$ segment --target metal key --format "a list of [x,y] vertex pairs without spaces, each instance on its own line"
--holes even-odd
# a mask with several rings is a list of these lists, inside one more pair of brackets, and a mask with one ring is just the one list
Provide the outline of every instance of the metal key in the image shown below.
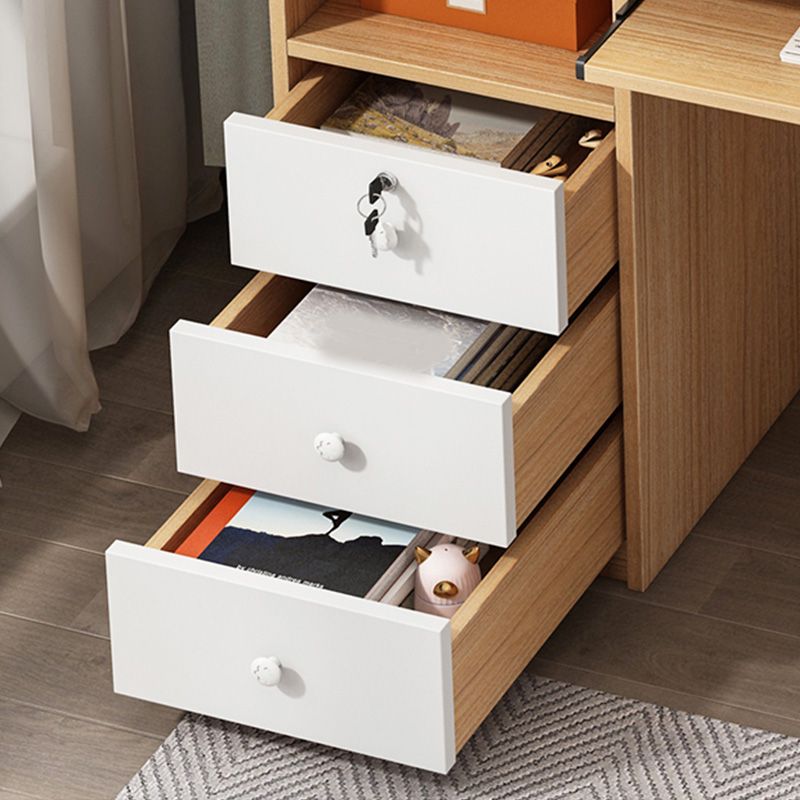
[[364,225],[364,230],[369,242],[371,250],[371,254],[373,258],[377,258],[378,252],[373,236],[379,222],[379,214],[377,209],[373,209],[369,215],[365,220]]

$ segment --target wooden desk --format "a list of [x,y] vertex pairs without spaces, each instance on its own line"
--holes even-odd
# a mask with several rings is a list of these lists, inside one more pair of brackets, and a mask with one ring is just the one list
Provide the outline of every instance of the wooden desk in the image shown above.
[[608,86],[786,122],[800,123],[800,65],[784,64],[779,57],[780,51],[800,25],[800,4],[795,0],[706,0],[690,2],[686,0],[646,0],[589,63],[586,70],[587,81]]
[[800,194],[797,179],[800,156],[800,124],[800,98],[800,66],[781,64],[778,52],[800,24],[800,4],[781,0],[646,0],[588,64],[587,80],[616,88],[625,432],[628,576],[631,587],[645,588],[800,388]]
[[645,0],[587,65],[588,84],[574,81],[574,53],[361,10],[356,0],[271,0],[272,42],[276,99],[280,101],[315,62],[374,72],[617,121],[625,423],[627,547],[611,564],[611,574],[626,578],[630,587],[645,590],[800,386],[800,201],[795,186],[800,140],[800,111],[800,67],[780,64],[778,52],[800,24],[800,1],[788,0]]

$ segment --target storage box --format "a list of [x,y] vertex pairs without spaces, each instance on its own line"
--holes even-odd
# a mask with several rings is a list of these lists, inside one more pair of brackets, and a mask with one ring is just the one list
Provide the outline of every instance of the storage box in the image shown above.
[[476,31],[573,50],[581,49],[601,25],[611,17],[611,0],[359,0],[363,8]]

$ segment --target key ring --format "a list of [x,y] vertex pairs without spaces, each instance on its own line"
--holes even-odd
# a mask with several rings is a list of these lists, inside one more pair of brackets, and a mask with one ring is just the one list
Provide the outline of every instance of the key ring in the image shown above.
[[[357,210],[360,216],[366,219],[369,218],[376,209],[370,208],[368,212],[364,213],[361,208],[362,202],[365,200],[369,200],[369,194],[363,194],[357,202]],[[381,209],[377,211],[378,218],[379,217],[383,216],[387,209],[387,204],[385,198],[379,194],[378,199],[383,205]]]

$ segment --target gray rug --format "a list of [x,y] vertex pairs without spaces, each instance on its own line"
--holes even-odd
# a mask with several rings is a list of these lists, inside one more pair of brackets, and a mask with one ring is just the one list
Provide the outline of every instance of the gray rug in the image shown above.
[[529,672],[521,676],[465,748],[448,776],[440,776],[199,716],[188,714],[121,793],[117,800],[407,800],[528,800],[669,800],[800,800],[800,740],[752,729],[536,677]]

